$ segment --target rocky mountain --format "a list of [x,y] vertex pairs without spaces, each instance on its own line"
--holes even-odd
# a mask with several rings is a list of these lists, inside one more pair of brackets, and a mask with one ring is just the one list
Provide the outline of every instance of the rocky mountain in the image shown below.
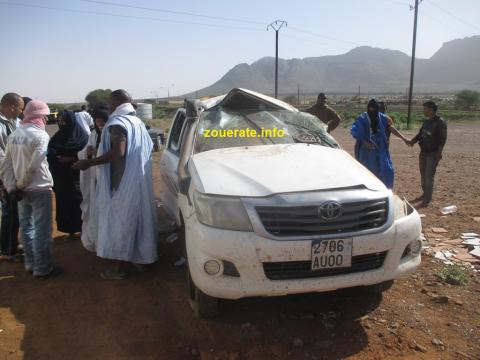
[[[331,92],[356,92],[359,85],[368,92],[403,92],[408,87],[410,71],[410,57],[399,51],[362,46],[353,49],[345,54],[333,56],[312,57],[301,59],[279,59],[279,94],[294,94],[297,90],[297,83],[301,86],[302,92],[317,92],[321,90]],[[415,90],[419,92],[454,91],[462,89],[480,89],[480,35],[446,42],[430,59],[417,59],[415,71]],[[265,57],[249,65],[245,63],[237,65],[229,71],[219,80],[212,85],[197,92],[199,96],[222,94],[235,87],[242,87],[268,94],[273,93],[274,79],[274,57]]]

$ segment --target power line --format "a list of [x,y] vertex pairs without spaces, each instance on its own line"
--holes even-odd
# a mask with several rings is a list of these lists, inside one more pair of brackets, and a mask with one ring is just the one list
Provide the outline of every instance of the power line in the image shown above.
[[424,13],[422,16],[434,21],[440,24],[445,28],[458,35],[460,35],[460,34],[459,30],[452,27],[446,24],[442,21],[436,18],[431,16],[431,15]]
[[404,6],[406,7],[410,6],[410,4],[406,2],[395,0],[383,0],[383,1],[392,3],[398,5]]
[[457,16],[448,10],[438,5],[434,2],[432,0],[428,0],[428,4],[429,3],[437,8],[443,12],[447,14],[455,19],[460,22],[477,30],[480,30],[480,27],[477,26],[469,22],[468,22],[461,18]]
[[124,18],[146,20],[155,21],[178,24],[189,25],[194,25],[210,27],[219,28],[225,28],[242,30],[255,31],[264,31],[264,30],[257,28],[235,27],[237,26],[214,24],[210,24],[194,22],[177,20],[163,19],[151,17],[128,15],[117,14],[85,10],[78,10],[66,8],[31,4],[20,3],[16,3],[5,1],[0,1],[0,5],[3,5],[19,7],[35,8],[73,13],[106,16]]
[[[155,21],[168,23],[190,25],[194,25],[217,28],[225,28],[252,31],[263,31],[259,28],[247,27],[240,27],[229,25],[212,24],[168,19],[164,19],[153,17],[130,15],[115,14],[113,13],[87,10],[81,10],[59,7],[14,2],[4,1],[0,1],[0,5],[5,5],[9,6],[33,8],[74,13],[123,18],[131,19]],[[93,0],[81,0],[79,1],[97,3],[112,4],[123,7],[131,7],[141,9],[149,9],[153,11],[157,11],[168,12],[178,14],[210,18],[218,20],[244,22],[255,24],[265,24],[258,22],[231,18],[210,16],[206,15],[182,12],[178,12],[167,10],[126,5]],[[293,27],[292,26],[291,30],[302,33],[336,42],[341,42],[352,45],[360,46],[360,44],[319,34],[309,31]]]
[[283,34],[282,36],[286,38],[287,38],[299,41],[303,41],[319,45],[330,46],[328,47],[345,50],[349,50],[351,49],[350,47],[342,46],[333,46],[333,47],[329,44],[311,39],[304,38],[300,37]]
[[235,18],[214,16],[189,12],[179,11],[164,9],[148,7],[127,4],[123,4],[112,2],[107,1],[87,0],[80,0],[80,1],[89,3],[93,3],[97,4],[114,6],[118,7],[136,9],[150,11],[160,12],[178,15],[183,15],[188,16],[205,18],[209,19],[229,21],[261,25],[263,25],[266,23],[249,20]]
[[351,45],[360,46],[360,44],[349,41],[336,38],[323,35],[306,30],[294,27],[290,27],[290,31],[291,30],[298,32],[299,32],[313,36],[319,37],[322,38],[333,41],[341,42],[346,43]]

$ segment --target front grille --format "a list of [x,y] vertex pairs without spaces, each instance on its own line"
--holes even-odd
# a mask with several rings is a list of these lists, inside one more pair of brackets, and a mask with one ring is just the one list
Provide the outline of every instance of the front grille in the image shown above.
[[293,207],[273,206],[257,206],[256,210],[263,225],[266,231],[276,236],[299,236],[318,235],[339,234],[377,228],[385,224],[388,217],[388,199],[380,199],[376,200],[348,203],[343,203],[340,217],[333,220],[325,220],[318,216],[318,212],[319,206],[297,206]]
[[380,252],[382,253],[377,253],[355,256],[352,257],[352,263],[351,267],[343,268],[337,268],[311,271],[311,261],[267,262],[263,264],[264,271],[267,278],[271,280],[282,280],[299,279],[319,277],[324,277],[361,272],[378,269],[383,265],[387,252]]

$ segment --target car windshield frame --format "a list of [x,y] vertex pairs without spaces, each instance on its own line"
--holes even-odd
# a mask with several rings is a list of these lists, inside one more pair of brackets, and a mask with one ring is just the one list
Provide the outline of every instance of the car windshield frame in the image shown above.
[[[308,113],[283,109],[232,109],[220,106],[216,106],[202,112],[195,133],[193,152],[194,154],[207,151],[225,148],[280,144],[308,143],[333,148],[340,148],[339,144],[327,131],[327,127],[323,122],[313,115]],[[252,129],[256,132],[257,136],[252,136]]]

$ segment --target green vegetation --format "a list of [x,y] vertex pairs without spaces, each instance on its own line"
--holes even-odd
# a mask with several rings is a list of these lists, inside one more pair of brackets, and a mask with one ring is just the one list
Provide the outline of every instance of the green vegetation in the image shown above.
[[[468,90],[457,94],[454,101],[453,98],[447,99],[433,98],[439,106],[439,115],[449,122],[460,121],[480,121],[480,93]],[[154,128],[163,128],[166,135],[170,128],[177,109],[182,106],[181,102],[174,103],[162,102],[158,104],[153,104],[153,120],[148,121],[148,125]],[[330,105],[339,113],[343,120],[340,126],[345,128],[349,128],[358,115],[366,110],[366,103],[357,102],[339,103]],[[407,130],[407,108],[405,104],[394,104],[389,106],[387,112],[394,120],[395,127],[400,130]],[[85,98],[88,103],[90,108],[98,106],[107,106],[110,89],[97,89],[90,92]],[[409,128],[412,130],[418,129],[424,120],[422,104],[422,100],[417,99],[412,109],[412,119]],[[52,110],[58,110],[68,109],[72,110],[80,108],[81,104],[77,103],[67,104],[53,104],[48,104]],[[297,100],[296,94],[283,98],[288,102],[296,106]],[[303,101],[304,104],[299,107],[300,110],[304,110],[309,106],[308,102]],[[311,103],[315,101],[313,97]]]
[[[364,109],[349,110],[345,110],[341,108],[336,108],[336,110],[343,119],[342,124],[344,128],[350,127],[359,114],[365,111]],[[407,112],[398,110],[399,111],[389,111],[388,114],[394,121],[394,125],[397,129],[402,130],[407,129]],[[418,128],[421,124],[424,118],[422,112],[418,110],[412,112],[412,118],[410,126],[410,129]],[[480,113],[479,118],[480,120]]]
[[465,110],[472,110],[478,108],[480,105],[480,92],[471,90],[464,90],[456,94],[455,104],[458,107]]
[[90,91],[85,98],[88,104],[88,108],[108,107],[108,98],[112,91],[109,89],[95,89],[97,90]]
[[464,265],[460,264],[453,264],[451,265],[443,265],[441,269],[437,271],[435,275],[442,281],[452,285],[465,285],[468,281],[470,274],[470,269]]
[[164,129],[165,133],[167,134],[169,130],[174,117],[179,105],[173,105],[165,103],[166,104],[153,105],[153,119],[148,121],[148,125],[154,128],[160,128]]
[[[446,108],[440,107],[438,114],[448,122],[459,121],[480,121],[480,111],[469,111],[457,110],[450,107]],[[399,108],[391,107],[388,112],[388,115],[393,118],[395,127],[400,130],[407,130],[407,108]],[[360,113],[366,110],[358,108],[354,110],[350,109],[345,109],[345,107],[335,107],[335,109],[343,119],[342,126],[346,128],[351,126],[353,122]],[[414,129],[419,128],[424,120],[423,109],[415,107],[412,111],[412,116],[410,125],[410,129]]]
[[52,112],[66,110],[76,110],[80,108],[82,104],[78,103],[69,103],[71,104],[65,103],[49,103],[48,105],[50,109]]

